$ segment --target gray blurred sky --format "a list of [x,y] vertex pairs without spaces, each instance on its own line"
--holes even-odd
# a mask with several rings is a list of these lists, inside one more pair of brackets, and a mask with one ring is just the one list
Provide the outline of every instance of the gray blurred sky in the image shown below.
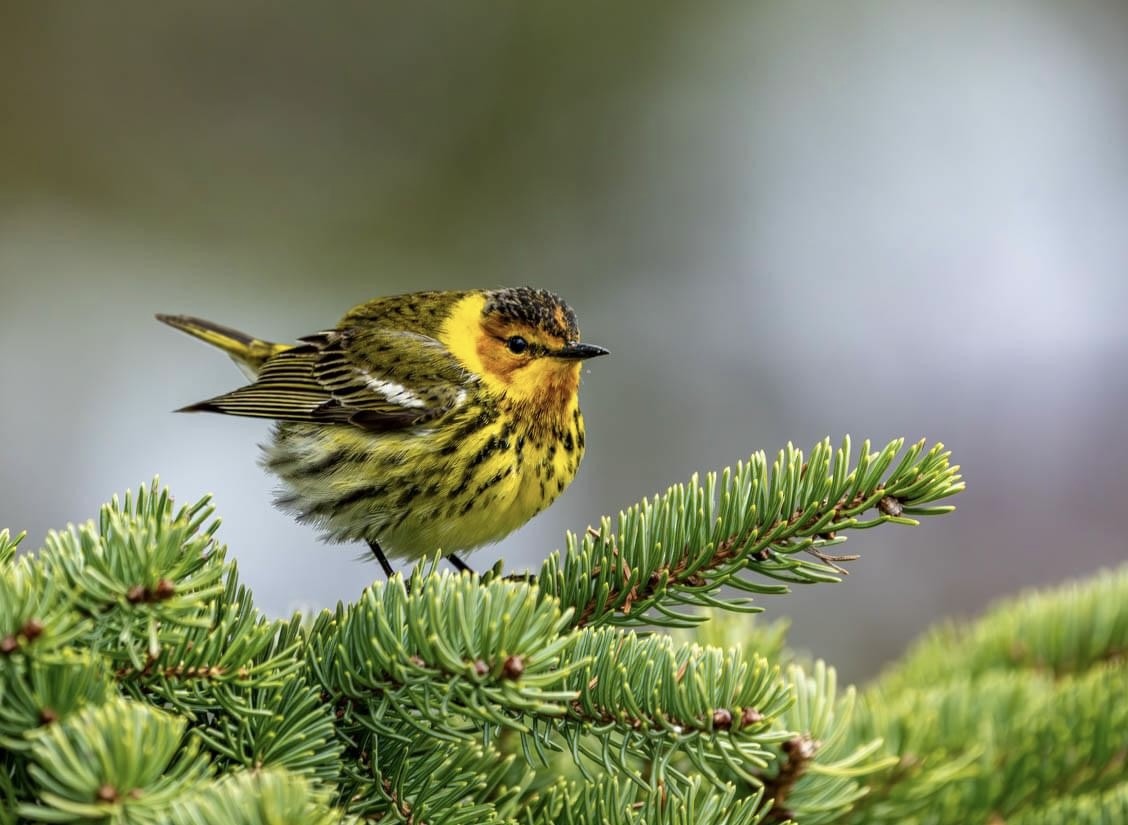
[[792,617],[794,642],[835,663],[848,679],[868,675],[938,615],[974,613],[996,595],[1128,560],[1120,506],[1128,488],[1128,15],[1122,3],[824,3],[667,4],[532,4],[22,3],[0,10],[0,525],[28,531],[35,547],[49,528],[90,517],[109,495],[159,473],[182,501],[214,492],[227,541],[260,605],[271,614],[353,598],[378,571],[350,548],[328,547],[269,505],[273,483],[255,464],[265,422],[169,414],[169,409],[236,386],[240,376],[222,357],[151,321],[153,311],[194,313],[281,340],[330,326],[352,303],[402,290],[529,284],[558,290],[575,306],[586,336],[614,353],[592,364],[583,389],[590,448],[578,481],[553,509],[473,561],[533,565],[574,530],[685,477],[791,441],[806,447],[824,435],[942,440],[953,449],[970,485],[953,517],[856,536],[847,547],[864,555],[847,582],[765,601],[770,615]]

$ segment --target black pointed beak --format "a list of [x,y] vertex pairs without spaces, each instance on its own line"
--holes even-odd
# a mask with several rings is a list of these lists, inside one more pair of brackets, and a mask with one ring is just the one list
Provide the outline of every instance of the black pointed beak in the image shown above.
[[569,360],[584,360],[604,355],[609,354],[608,350],[600,346],[577,342],[567,344],[562,348],[551,353],[553,357]]

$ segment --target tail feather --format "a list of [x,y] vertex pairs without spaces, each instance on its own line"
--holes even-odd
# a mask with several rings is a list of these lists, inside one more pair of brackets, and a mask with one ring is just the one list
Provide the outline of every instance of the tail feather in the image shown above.
[[180,407],[173,411],[179,413],[210,412],[221,413],[224,411],[211,399]]
[[[156,319],[218,348],[227,353],[241,370],[252,380],[256,377],[263,364],[273,355],[290,348],[290,345],[272,343],[258,339],[228,327],[187,315],[156,314]],[[183,409],[186,411],[196,411],[206,409],[207,402]]]

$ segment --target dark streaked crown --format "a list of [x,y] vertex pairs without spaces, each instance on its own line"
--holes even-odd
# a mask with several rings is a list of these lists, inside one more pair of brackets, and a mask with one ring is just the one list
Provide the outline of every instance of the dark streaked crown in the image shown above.
[[547,334],[569,342],[577,341],[580,335],[574,311],[557,295],[549,291],[527,287],[496,289],[488,293],[483,314],[526,324]]

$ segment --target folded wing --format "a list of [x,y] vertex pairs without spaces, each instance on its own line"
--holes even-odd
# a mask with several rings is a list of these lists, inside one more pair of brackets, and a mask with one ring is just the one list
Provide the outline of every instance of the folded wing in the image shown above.
[[301,422],[350,424],[374,431],[396,430],[431,421],[449,412],[466,398],[466,384],[473,379],[438,341],[417,333],[400,330],[332,330],[303,338],[297,346],[280,352],[266,361],[253,383],[217,397],[186,407],[181,411],[208,411],[232,415]]

